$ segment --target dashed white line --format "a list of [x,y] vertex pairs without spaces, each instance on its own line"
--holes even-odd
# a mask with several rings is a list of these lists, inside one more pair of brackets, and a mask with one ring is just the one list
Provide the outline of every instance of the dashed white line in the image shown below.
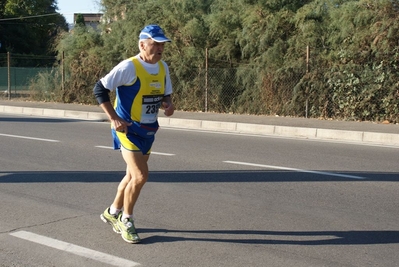
[[12,236],[26,240],[49,247],[67,252],[73,254],[94,260],[115,266],[139,266],[139,263],[121,258],[104,253],[89,249],[69,243],[50,238],[29,232],[25,231],[19,231],[14,233],[10,233]]
[[113,147],[105,146],[96,146],[94,147],[100,148],[109,149],[113,149]]
[[[153,152],[152,150],[151,154],[157,155],[170,156],[175,156],[175,154],[167,153],[157,152]],[[108,149],[113,149],[113,147],[105,146],[96,146],[94,147]]]
[[314,171],[301,169],[286,167],[270,165],[257,164],[253,163],[242,162],[232,161],[223,161],[223,162],[231,164],[243,165],[250,166],[265,168],[283,170],[294,171],[299,172],[316,174],[320,175],[333,176],[345,178],[356,179],[362,180],[360,179],[365,179],[364,177],[349,175],[334,173],[328,172]]
[[175,154],[166,153],[158,152],[151,152],[151,154],[159,155],[168,156],[175,156]]
[[1,134],[0,132],[0,136],[10,137],[23,139],[27,139],[39,141],[54,142],[59,142],[59,140],[46,139],[40,138],[31,137],[25,136],[14,135],[6,134]]

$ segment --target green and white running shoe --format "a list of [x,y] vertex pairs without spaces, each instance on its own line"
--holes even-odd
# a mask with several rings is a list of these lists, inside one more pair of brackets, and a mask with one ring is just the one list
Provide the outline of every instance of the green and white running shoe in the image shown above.
[[126,242],[131,243],[137,243],[141,242],[141,240],[137,233],[135,228],[133,219],[129,218],[125,218],[122,222],[122,214],[120,214],[117,221],[117,226],[118,226],[122,237]]
[[116,233],[120,234],[121,233],[117,224],[118,218],[118,216],[122,214],[122,212],[119,212],[119,214],[115,215],[110,214],[109,211],[109,206],[100,216],[101,220],[109,224],[113,227],[113,231]]

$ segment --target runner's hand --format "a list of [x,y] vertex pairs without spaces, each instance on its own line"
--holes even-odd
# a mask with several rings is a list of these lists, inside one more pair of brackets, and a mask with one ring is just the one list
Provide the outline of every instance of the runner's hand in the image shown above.
[[173,104],[172,104],[168,102],[162,102],[162,105],[164,109],[164,113],[166,116],[170,116],[173,115],[174,111],[174,107]]
[[131,121],[130,123],[129,123],[119,117],[115,119],[111,119],[111,124],[112,128],[119,132],[122,132],[127,134],[128,130],[128,126],[132,125]]

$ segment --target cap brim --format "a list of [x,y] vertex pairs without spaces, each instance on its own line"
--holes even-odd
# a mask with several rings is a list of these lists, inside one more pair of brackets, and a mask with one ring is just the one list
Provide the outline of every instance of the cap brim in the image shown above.
[[165,37],[155,37],[150,39],[154,40],[156,42],[171,42],[171,40]]

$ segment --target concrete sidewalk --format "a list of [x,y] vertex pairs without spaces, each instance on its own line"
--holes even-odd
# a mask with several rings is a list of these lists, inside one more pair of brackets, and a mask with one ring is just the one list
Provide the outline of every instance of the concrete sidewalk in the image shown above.
[[[159,122],[161,126],[207,130],[251,134],[314,139],[335,140],[393,146],[399,147],[399,125],[364,122],[339,121],[297,118],[270,116],[243,115],[176,111],[172,117],[165,117],[160,110]],[[60,118],[82,119],[87,120],[106,121],[107,118],[99,106],[57,103],[0,100],[0,113],[17,114],[21,114],[31,116],[40,116]]]

